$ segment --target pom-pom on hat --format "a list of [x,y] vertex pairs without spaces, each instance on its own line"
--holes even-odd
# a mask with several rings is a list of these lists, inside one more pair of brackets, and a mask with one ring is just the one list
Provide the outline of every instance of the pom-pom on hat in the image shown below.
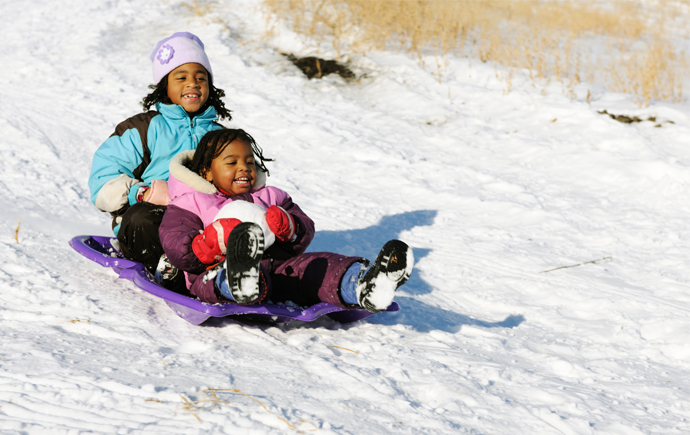
[[151,55],[151,59],[153,63],[153,70],[154,82],[157,84],[169,73],[176,68],[187,63],[197,63],[203,65],[211,76],[212,74],[212,69],[208,58],[204,50],[204,45],[198,37],[188,32],[177,32],[171,36],[160,41]]

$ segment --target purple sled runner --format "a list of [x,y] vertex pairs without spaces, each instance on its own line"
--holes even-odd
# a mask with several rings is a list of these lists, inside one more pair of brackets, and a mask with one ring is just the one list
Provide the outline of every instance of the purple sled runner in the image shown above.
[[[123,258],[121,254],[111,243],[112,237],[83,235],[74,237],[69,243],[72,248],[85,257],[105,267],[110,267],[118,274],[121,279],[128,279],[141,289],[162,299],[176,314],[194,325],[199,325],[211,317],[224,317],[234,315],[243,315],[247,318],[274,323],[297,320],[309,322],[325,315],[341,323],[353,322],[369,317],[372,313],[361,308],[347,309],[338,307],[326,302],[322,302],[306,308],[301,308],[275,304],[260,304],[252,306],[242,306],[230,303],[218,304],[209,304],[169,290],[159,285],[141,263],[136,262]],[[393,312],[400,309],[397,303],[393,302],[386,311]]]

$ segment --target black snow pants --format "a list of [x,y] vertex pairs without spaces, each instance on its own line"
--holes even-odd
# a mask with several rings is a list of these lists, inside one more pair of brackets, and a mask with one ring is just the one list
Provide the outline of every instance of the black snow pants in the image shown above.
[[120,244],[120,249],[125,258],[142,263],[151,273],[155,270],[161,256],[164,252],[162,248],[158,231],[165,211],[167,207],[146,202],[138,202],[127,209],[123,215],[117,237]]

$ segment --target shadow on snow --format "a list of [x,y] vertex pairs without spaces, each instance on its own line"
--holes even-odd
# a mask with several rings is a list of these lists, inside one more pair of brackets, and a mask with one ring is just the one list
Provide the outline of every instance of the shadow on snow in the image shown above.
[[[392,313],[384,313],[365,319],[370,323],[390,326],[399,324],[407,325],[420,332],[427,332],[437,330],[453,333],[458,332],[464,324],[489,328],[515,328],[526,320],[523,315],[511,315],[499,322],[489,322],[475,319],[465,315],[427,304],[415,298],[401,295],[406,293],[411,296],[429,294],[434,290],[415,271],[394,300],[401,306],[401,311]],[[308,250],[310,252],[335,252],[343,255],[364,257],[373,260],[382,246],[390,239],[398,238],[401,233],[418,226],[431,226],[438,212],[427,210],[420,210],[384,217],[378,224],[362,229],[339,231],[318,231]],[[341,325],[331,319],[321,318],[314,322],[307,323],[298,321],[280,325],[281,329],[308,328],[342,328],[349,329],[350,325]],[[414,248],[415,263],[432,252],[428,249]],[[221,325],[225,321],[217,320],[206,323]],[[240,321],[243,323],[260,326],[253,322]]]
[[[314,239],[308,248],[308,252],[333,252],[343,255],[363,257],[373,261],[381,248],[388,240],[398,238],[401,233],[418,226],[431,226],[438,212],[427,210],[420,210],[383,217],[377,225],[361,229],[341,231],[317,231]],[[431,293],[432,288],[420,278],[418,273],[414,271],[404,287],[407,293],[418,295]],[[415,263],[428,255],[431,250],[413,247]]]
[[453,333],[459,332],[463,325],[479,326],[486,328],[513,328],[519,326],[526,319],[521,315],[511,315],[498,322],[489,322],[475,319],[468,316],[427,304],[417,299],[401,296],[396,296],[395,300],[401,307],[402,311],[373,316],[364,320],[370,323],[391,326],[399,324],[407,325],[419,332],[426,332],[437,330]]

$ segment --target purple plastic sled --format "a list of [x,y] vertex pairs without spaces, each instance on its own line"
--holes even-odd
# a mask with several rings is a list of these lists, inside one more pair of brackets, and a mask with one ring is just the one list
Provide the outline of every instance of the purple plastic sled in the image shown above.
[[[303,309],[284,305],[272,304],[261,304],[253,306],[242,306],[230,303],[220,304],[209,304],[169,290],[157,284],[151,275],[142,264],[123,258],[121,254],[110,242],[115,239],[108,237],[83,235],[74,237],[69,243],[72,248],[85,257],[105,267],[110,267],[123,279],[131,280],[136,286],[145,291],[161,298],[181,317],[194,325],[198,325],[211,317],[224,317],[232,315],[244,315],[259,320],[271,322],[288,322],[293,320],[312,321],[324,315],[342,323],[353,322],[370,316],[374,314],[361,308],[346,309],[324,302]],[[399,305],[393,302],[386,311],[399,311]]]

